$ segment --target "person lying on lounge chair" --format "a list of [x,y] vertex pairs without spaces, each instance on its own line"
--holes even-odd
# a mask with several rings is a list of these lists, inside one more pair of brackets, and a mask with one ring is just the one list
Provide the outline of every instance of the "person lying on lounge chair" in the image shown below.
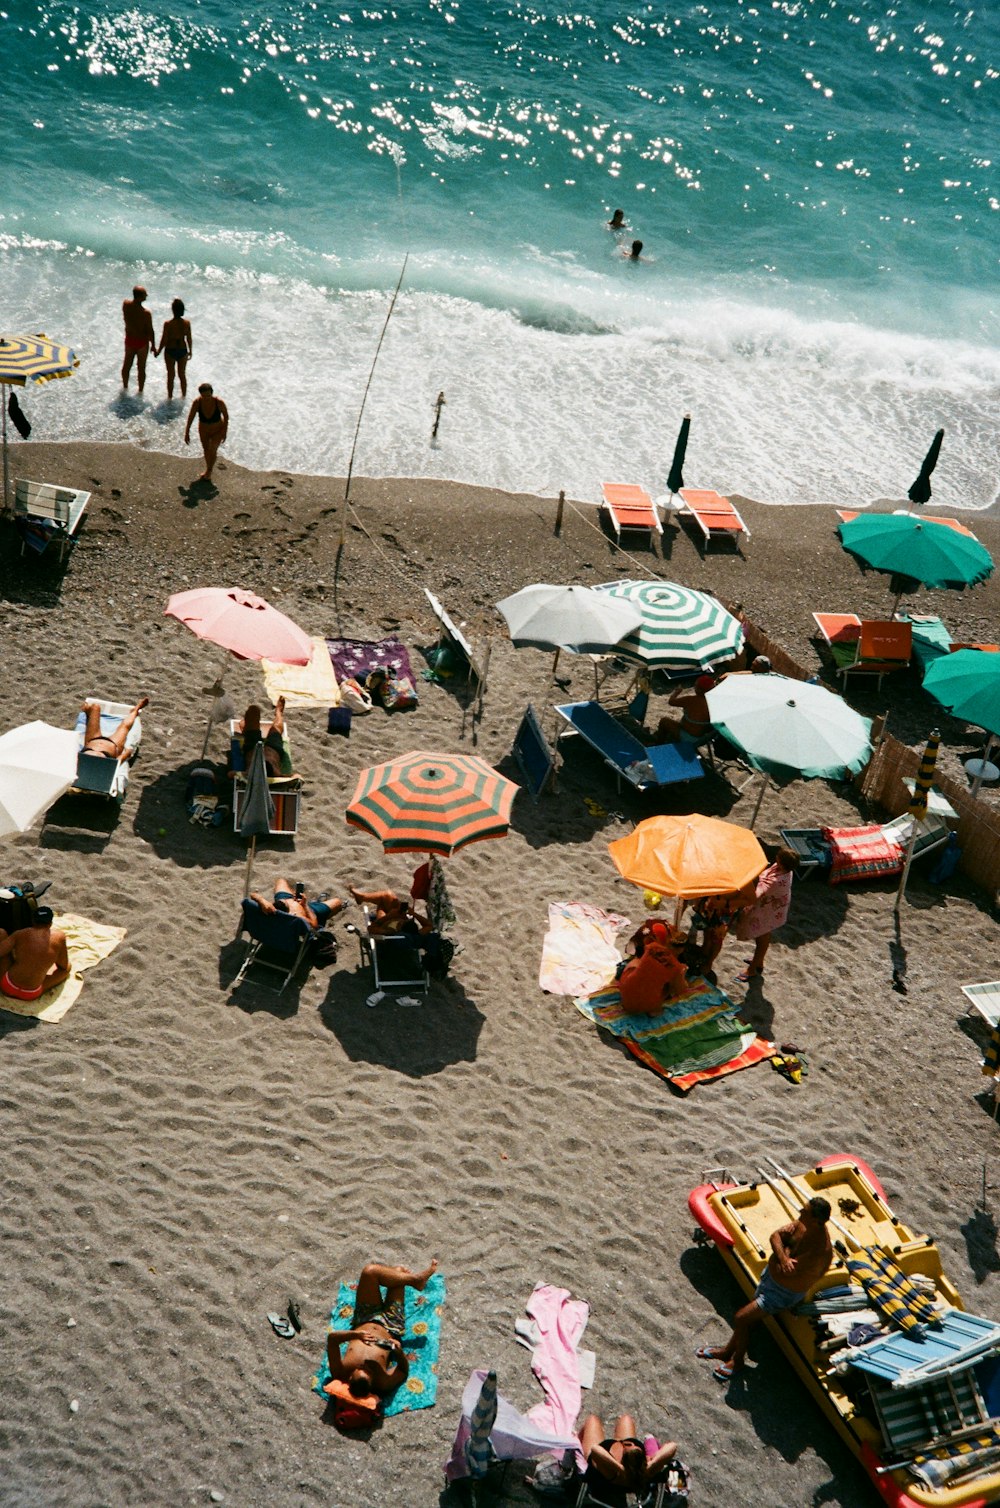
[[99,702],[89,698],[81,705],[87,719],[84,734],[83,752],[96,756],[112,758],[117,761],[123,758],[132,759],[137,749],[126,750],[126,740],[140,713],[149,703],[149,698],[144,697],[130,709],[112,733],[104,734],[101,730],[101,710]]
[[255,901],[265,913],[282,912],[301,917],[314,930],[324,927],[329,919],[343,910],[344,906],[343,900],[336,898],[328,900],[318,898],[310,900],[305,886],[301,884],[293,885],[285,876],[278,876],[274,882],[273,901],[258,893],[251,893],[249,898]]
[[427,932],[432,929],[428,918],[419,914],[409,901],[388,890],[367,892],[349,886],[350,894],[358,904],[369,907],[372,912],[369,928],[372,935],[390,935],[403,932]]
[[[373,1393],[383,1398],[394,1392],[408,1377],[409,1363],[402,1346],[405,1317],[405,1291],[407,1287],[422,1290],[439,1265],[435,1259],[423,1271],[415,1272],[404,1267],[370,1263],[365,1266],[359,1277],[351,1330],[329,1331],[327,1341],[328,1360],[333,1380],[346,1383],[353,1397],[362,1398]],[[343,1355],[340,1348],[346,1342]]]
[[64,981],[71,973],[65,932],[53,927],[53,911],[47,907],[37,907],[32,925],[10,934],[0,928],[0,993],[15,1000],[32,1001]]
[[635,1420],[625,1413],[618,1418],[612,1437],[607,1439],[604,1426],[598,1414],[589,1414],[580,1432],[581,1447],[587,1462],[585,1480],[595,1497],[610,1508],[625,1508],[629,1492],[641,1498],[647,1488],[661,1473],[676,1453],[676,1442],[666,1442],[647,1457],[645,1444],[637,1437]]
[[281,776],[284,753],[284,712],[285,698],[280,696],[276,702],[274,716],[265,733],[262,728],[260,706],[256,704],[249,705],[236,730],[239,737],[245,761],[248,766],[255,745],[263,739],[265,764],[269,776]]

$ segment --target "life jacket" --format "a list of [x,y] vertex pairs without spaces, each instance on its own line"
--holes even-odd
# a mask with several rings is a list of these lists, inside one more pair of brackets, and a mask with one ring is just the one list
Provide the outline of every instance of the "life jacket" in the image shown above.
[[330,1398],[333,1406],[335,1423],[342,1429],[349,1430],[369,1428],[379,1423],[383,1413],[383,1400],[375,1393],[359,1396],[354,1395],[346,1382],[332,1378],[324,1387],[324,1391]]

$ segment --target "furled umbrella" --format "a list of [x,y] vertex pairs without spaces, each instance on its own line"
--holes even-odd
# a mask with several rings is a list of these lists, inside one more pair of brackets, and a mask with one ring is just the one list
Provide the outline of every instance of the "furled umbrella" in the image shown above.
[[753,829],[769,779],[814,778],[836,778],[860,772],[870,755],[871,722],[856,712],[841,697],[821,686],[770,673],[727,676],[706,695],[712,723],[765,776],[749,827]]
[[[255,660],[266,658],[288,664],[306,665],[312,657],[312,645],[308,635],[283,613],[255,594],[236,588],[199,588],[171,595],[164,613],[176,618],[199,637],[218,645],[238,659]],[[220,677],[213,689],[217,706],[225,699]],[[210,713],[202,754],[207,750],[213,719]]]
[[565,649],[578,654],[604,654],[614,649],[625,636],[641,626],[642,615],[637,607],[583,585],[555,585],[540,583],[524,588],[502,600],[496,606],[506,620],[514,646],[554,650],[553,675],[557,667],[560,651]]
[[253,749],[240,808],[239,832],[250,840],[245,877],[244,897],[249,895],[257,837],[268,834],[271,830],[275,809],[267,778],[267,771],[263,742],[258,740]]
[[930,479],[938,460],[944,436],[944,428],[937,431],[922,464],[919,474],[907,492],[910,501],[919,504],[925,504],[930,500],[932,493]]
[[386,852],[430,852],[448,857],[472,842],[505,836],[509,828],[511,807],[519,786],[504,777],[477,756],[415,751],[362,771],[346,813],[347,823],[370,833],[381,841]]
[[9,730],[0,737],[0,837],[25,830],[74,783],[77,773],[79,743],[76,731],[56,728],[42,721],[35,721]]
[[683,468],[690,429],[691,418],[690,413],[686,413],[683,417],[676,442],[672,461],[667,480],[667,486],[671,499],[684,487]]
[[[72,348],[51,340],[43,334],[28,335],[0,334],[0,386],[8,387],[36,385],[71,375],[80,362]],[[2,411],[3,494],[2,508],[5,512],[9,506],[9,463],[7,426],[8,400],[4,399],[0,407]]]
[[741,624],[711,595],[665,581],[627,580],[603,584],[594,590],[636,606],[642,614],[642,626],[625,636],[615,652],[628,659],[673,672],[694,674],[735,658],[743,646],[744,632]]
[[755,835],[749,829],[712,817],[695,813],[683,815],[663,815],[647,818],[636,826],[632,833],[609,844],[609,852],[618,870],[628,882],[657,893],[686,899],[737,892],[758,876],[767,865],[767,858]]
[[[863,514],[837,526],[843,547],[863,564],[883,572],[907,577],[930,588],[962,589],[986,580],[993,571],[993,561],[988,551],[971,535],[913,514]],[[894,613],[902,594],[899,590],[893,605]]]
[[963,649],[938,657],[925,672],[922,685],[939,704],[958,717],[985,730],[989,736],[986,749],[972,787],[972,794],[976,795],[982,782],[983,770],[989,759],[995,741],[1000,735],[1000,654],[976,649]]
[[913,796],[908,809],[912,822],[904,863],[894,908],[898,914],[902,902],[918,835],[919,824],[927,817],[928,797],[933,781],[941,735],[937,729],[930,734],[919,765]]
[[495,1370],[490,1370],[487,1374],[472,1412],[470,1436],[464,1448],[470,1476],[474,1479],[480,1479],[485,1476],[495,1455],[489,1438],[497,1416],[497,1378]]

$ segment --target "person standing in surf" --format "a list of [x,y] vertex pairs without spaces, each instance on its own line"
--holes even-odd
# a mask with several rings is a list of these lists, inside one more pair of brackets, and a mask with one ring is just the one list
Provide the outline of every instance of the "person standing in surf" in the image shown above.
[[155,356],[156,341],[151,313],[143,307],[148,291],[139,284],[132,289],[132,299],[123,301],[122,310],[125,329],[125,352],[121,375],[123,388],[127,389],[133,361],[137,363],[138,392],[143,393],[145,379],[147,355],[151,348]]
[[172,318],[163,323],[159,348],[153,350],[153,355],[163,354],[166,368],[168,401],[173,399],[175,372],[179,381],[181,398],[185,397],[187,392],[186,371],[187,361],[193,353],[192,333],[190,321],[184,318],[185,306],[181,299],[175,298],[172,302]]
[[205,469],[197,481],[210,481],[220,446],[227,437],[229,419],[227,405],[215,395],[211,384],[203,382],[198,389],[199,396],[193,403],[189,412],[184,437],[185,444],[189,444],[192,424],[197,416],[199,428],[199,435],[205,459]]

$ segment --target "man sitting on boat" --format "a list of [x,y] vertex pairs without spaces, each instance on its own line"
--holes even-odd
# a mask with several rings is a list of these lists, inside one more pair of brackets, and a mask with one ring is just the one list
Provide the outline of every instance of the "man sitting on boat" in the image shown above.
[[700,1346],[695,1353],[699,1358],[716,1361],[713,1374],[720,1382],[727,1382],[743,1366],[751,1330],[762,1318],[797,1308],[813,1286],[832,1264],[833,1250],[826,1224],[832,1212],[827,1199],[814,1197],[804,1205],[797,1220],[774,1231],[770,1237],[772,1253],[751,1302],[736,1312],[733,1333],[725,1346]]

